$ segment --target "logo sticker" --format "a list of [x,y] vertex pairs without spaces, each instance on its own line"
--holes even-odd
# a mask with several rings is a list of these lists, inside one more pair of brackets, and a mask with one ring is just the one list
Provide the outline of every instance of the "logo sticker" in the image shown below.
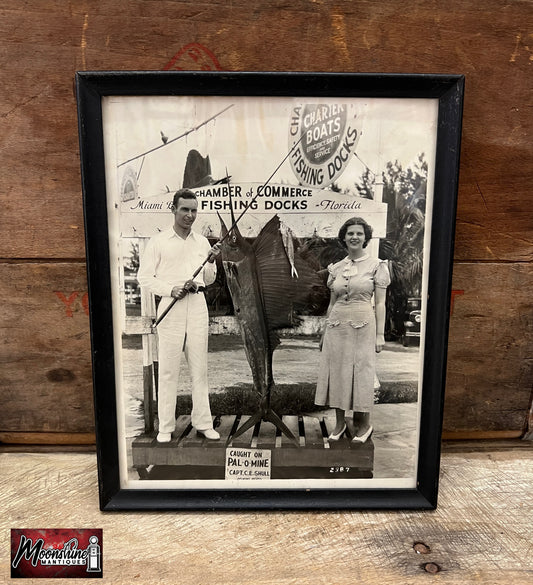
[[11,529],[11,578],[99,578],[103,577],[102,566],[103,529]]

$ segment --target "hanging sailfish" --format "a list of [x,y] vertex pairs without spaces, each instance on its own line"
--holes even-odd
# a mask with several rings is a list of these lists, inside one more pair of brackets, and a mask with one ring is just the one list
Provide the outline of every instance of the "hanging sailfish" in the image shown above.
[[299,321],[295,314],[296,308],[308,305],[315,298],[321,298],[324,294],[324,283],[313,267],[299,255],[291,231],[282,225],[278,216],[274,216],[263,228],[253,243],[248,242],[241,234],[236,226],[231,206],[233,226],[228,238],[228,230],[220,215],[222,248],[221,257],[234,307],[235,315],[240,326],[246,356],[251,369],[254,387],[261,397],[258,409],[234,434],[234,439],[263,419],[272,423],[298,446],[297,440],[271,407],[271,394],[274,383],[272,365],[273,352],[280,343],[277,331],[282,328],[294,326]]

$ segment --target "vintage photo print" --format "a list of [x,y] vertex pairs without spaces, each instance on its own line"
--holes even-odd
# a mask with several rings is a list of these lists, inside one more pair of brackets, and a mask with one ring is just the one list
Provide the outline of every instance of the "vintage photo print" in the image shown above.
[[437,98],[393,98],[139,95],[102,97],[102,107],[112,289],[120,482],[122,489],[169,489],[416,488],[428,269],[439,105]]

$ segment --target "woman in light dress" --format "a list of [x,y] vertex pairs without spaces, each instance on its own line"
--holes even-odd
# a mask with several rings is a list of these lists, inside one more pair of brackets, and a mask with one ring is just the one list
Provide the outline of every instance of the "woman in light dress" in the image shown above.
[[330,290],[330,301],[327,312],[327,318],[321,342],[321,351],[319,375],[314,403],[336,409],[336,425],[329,437],[330,442],[339,440],[347,430],[345,415],[346,411],[353,411],[355,430],[354,442],[365,443],[372,433],[371,414],[374,401],[375,355],[381,351],[384,345],[385,303],[386,290],[391,281],[386,262],[369,256],[366,247],[372,236],[372,228],[363,218],[355,217],[345,222],[339,231],[339,240],[347,251],[347,257],[328,267],[328,286]]

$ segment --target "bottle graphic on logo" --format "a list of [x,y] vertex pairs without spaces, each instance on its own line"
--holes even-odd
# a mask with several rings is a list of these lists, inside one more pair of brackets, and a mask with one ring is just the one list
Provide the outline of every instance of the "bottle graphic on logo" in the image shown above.
[[87,572],[97,572],[101,571],[101,558],[100,547],[98,544],[98,538],[95,536],[91,536],[89,539],[89,544],[87,548],[88,552],[87,568]]

